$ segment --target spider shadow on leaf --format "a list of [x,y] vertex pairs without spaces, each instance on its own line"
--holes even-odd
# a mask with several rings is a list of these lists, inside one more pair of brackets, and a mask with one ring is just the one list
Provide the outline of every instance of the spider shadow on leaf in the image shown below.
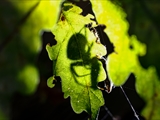
[[94,89],[97,89],[97,85],[98,81],[97,81],[100,68],[100,64],[97,59],[95,55],[95,57],[91,57],[91,48],[93,47],[93,43],[88,43],[87,39],[86,38],[83,34],[77,33],[73,35],[72,35],[70,39],[69,40],[67,48],[67,56],[70,60],[74,61],[70,63],[70,68],[73,78],[76,82],[77,83],[85,87],[90,87]]

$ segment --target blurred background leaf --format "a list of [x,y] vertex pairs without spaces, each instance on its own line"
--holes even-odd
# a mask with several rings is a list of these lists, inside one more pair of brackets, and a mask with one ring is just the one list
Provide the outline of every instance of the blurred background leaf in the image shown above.
[[[42,43],[40,35],[42,29],[48,30],[52,28],[56,22],[58,17],[58,14],[60,10],[60,5],[61,1],[43,1],[38,0],[30,1],[29,2],[25,0],[20,1],[16,0],[5,0],[0,2],[0,58],[0,110],[7,116],[11,113],[10,112],[11,99],[16,92],[23,94],[33,94],[37,89],[40,79],[39,72],[37,68],[37,60],[40,52],[42,48]],[[2,120],[2,115],[0,117]]]
[[[151,47],[155,50],[152,50],[158,54],[159,50],[159,48],[156,44],[160,44],[156,42],[155,43],[153,39],[158,40],[158,35],[157,37],[153,37],[149,39],[144,34],[141,30],[140,26],[137,27],[134,34],[139,35],[139,31],[141,33],[141,38],[146,39],[146,40],[151,42],[146,48],[145,44],[145,39],[143,44],[139,41],[138,42],[137,37],[130,32],[131,37],[128,34],[129,25],[127,21],[125,20],[126,16],[126,15],[120,7],[116,6],[111,2],[109,1],[105,1],[97,2],[93,0],[94,1],[91,0],[93,8],[93,10],[96,16],[97,20],[99,24],[104,24],[108,27],[105,30],[110,40],[113,44],[114,48],[114,52],[109,55],[108,54],[107,63],[108,78],[117,86],[124,84],[128,79],[128,78],[132,72],[135,76],[136,83],[135,84],[136,90],[140,97],[146,102],[146,106],[143,109],[141,114],[145,119],[149,120],[153,120],[160,119],[159,110],[160,112],[160,104],[157,102],[160,101],[160,95],[158,91],[160,90],[160,83],[155,67],[151,67],[156,64],[150,64],[154,61],[152,60],[147,60],[150,59],[154,59],[152,55],[148,52],[148,49],[149,51],[152,43],[156,45]],[[156,19],[155,15],[151,14],[151,13],[147,5],[149,3],[142,0],[141,2],[135,2],[133,3],[137,5],[137,4],[147,12],[150,18],[154,24],[158,24],[155,26],[155,30],[158,30],[157,26],[159,26],[159,24]],[[135,12],[131,12],[136,13],[137,18],[134,18],[136,22],[136,20],[140,20],[142,19],[144,15],[140,12],[139,11]],[[146,18],[145,16],[144,19],[143,24],[145,24],[145,22],[150,23],[150,27],[152,27],[152,25],[149,20],[145,20]],[[157,31],[153,30],[149,36],[153,34],[156,35]],[[140,58],[146,63],[143,63],[143,61],[139,62],[139,58]],[[148,31],[151,29],[147,27],[145,30]],[[147,56],[149,56],[149,54],[151,55],[150,58],[146,57]],[[158,72],[159,67],[157,66],[156,67]],[[137,22],[138,26],[140,21]],[[144,66],[146,68],[143,68],[143,64]],[[137,14],[140,14],[139,17]],[[146,53],[148,53],[147,55],[145,56]],[[138,32],[137,30],[138,28],[139,30]],[[131,15],[132,13],[128,14]],[[98,8],[100,9],[95,9]],[[138,33],[135,32],[137,31]],[[145,57],[143,58],[144,55]]]

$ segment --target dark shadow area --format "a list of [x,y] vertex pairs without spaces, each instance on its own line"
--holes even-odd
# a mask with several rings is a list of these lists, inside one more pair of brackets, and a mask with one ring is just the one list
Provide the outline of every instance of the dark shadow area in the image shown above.
[[[110,55],[113,51],[114,53],[114,47],[112,43],[110,41],[108,36],[104,31],[104,30],[106,27],[107,26],[103,25],[102,24],[95,27],[92,27],[92,24],[89,24],[88,27],[91,32],[93,32],[93,33],[97,39],[96,41],[97,42],[98,42],[97,40],[100,40],[100,43],[106,47],[107,54],[104,56],[103,55],[104,59],[98,59],[102,62],[103,66],[103,67],[107,75],[107,69],[106,71],[107,66],[106,62],[108,55]],[[108,92],[109,93],[111,92],[112,88],[112,84],[108,78],[108,76],[105,81],[98,83],[99,88],[104,90]]]
[[[95,89],[97,88],[97,80],[100,68],[100,64],[98,63],[98,59],[96,57],[92,58],[90,58],[90,50],[92,46],[94,44],[91,44],[91,46],[88,46],[87,39],[82,34],[78,33],[75,34],[70,37],[67,48],[67,57],[73,61],[70,66],[70,68],[72,72],[73,76],[77,83],[83,86],[87,86],[86,85],[79,82],[78,81],[77,79],[80,79],[80,77],[84,78],[86,76],[91,76],[91,87]],[[78,66],[83,67],[84,70],[87,70],[87,72],[83,73],[80,72],[82,71],[78,71],[76,72],[77,67],[80,67]],[[87,47],[87,52],[86,50]]]
[[108,36],[104,31],[104,29],[108,29],[107,28],[105,25],[101,24],[100,24],[96,27],[95,28],[97,31],[99,35],[101,43],[105,46],[107,51],[107,55],[104,57],[107,58],[107,56],[113,52],[114,52],[114,47],[112,43],[110,41]]
[[[114,47],[112,43],[110,41],[108,36],[104,31],[105,28],[106,30],[106,26],[102,24],[101,24],[96,27],[95,28],[98,33],[101,43],[102,44],[106,47],[107,54],[104,56],[103,57],[107,60],[108,55],[110,55],[113,51],[114,53]],[[112,91],[112,86],[110,81],[108,77],[105,79],[105,81],[98,83],[98,86],[102,89],[103,89],[109,93]],[[107,68],[106,70],[107,66],[106,61],[102,59],[99,60],[102,62],[104,70],[105,70],[107,76]]]
[[37,66],[40,73],[40,77],[43,79],[44,78],[47,80],[51,75],[52,77],[53,71],[53,61],[50,60],[48,56],[48,54],[46,50],[46,45],[49,44],[52,46],[52,45],[56,45],[57,41],[53,38],[55,37],[52,33],[51,31],[41,31],[42,48],[42,49],[38,57],[37,62]]
[[85,16],[89,14],[93,15],[94,17],[95,18],[91,20],[94,20],[98,25],[98,23],[96,19],[95,15],[92,9],[92,5],[90,1],[88,0],[78,0],[80,1],[72,0],[67,0],[78,6],[83,10],[81,14],[81,15]]

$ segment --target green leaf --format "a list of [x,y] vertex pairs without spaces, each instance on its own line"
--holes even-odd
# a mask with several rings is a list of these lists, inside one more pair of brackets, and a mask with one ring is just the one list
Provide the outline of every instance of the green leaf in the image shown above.
[[[99,24],[104,24],[107,26],[107,30],[106,28],[105,31],[108,36],[110,40],[113,44],[115,48],[114,49],[115,52],[112,53],[108,56],[107,61],[107,66],[108,76],[110,80],[115,84],[113,85],[119,86],[123,84],[127,79],[131,73],[132,73],[135,66],[138,62],[138,56],[140,53],[142,51],[143,52],[145,52],[145,45],[139,43],[138,49],[136,45],[131,50],[130,46],[132,46],[138,42],[135,36],[130,37],[127,32],[128,30],[128,24],[126,20],[125,19],[125,14],[120,7],[115,5],[111,2],[109,0],[98,2],[91,0],[93,8],[95,14]],[[96,9],[96,8],[100,8],[101,9]],[[138,52],[139,48],[141,51],[139,51]]]
[[96,57],[97,54],[105,55],[106,51],[105,47],[101,44],[96,43],[96,39],[92,32],[90,32],[88,28],[85,27],[85,25],[91,23],[96,24],[90,20],[94,16],[88,15],[85,17],[79,14],[83,11],[78,7],[69,3],[65,3],[62,8],[62,12],[59,19],[58,23],[54,26],[53,33],[55,36],[56,41],[57,39],[57,44],[54,46],[47,45],[46,48],[48,52],[50,59],[53,60],[54,68],[53,68],[55,76],[60,76],[62,81],[62,90],[64,93],[64,97],[66,98],[70,96],[71,100],[71,105],[73,109],[76,113],[80,113],[83,111],[89,112],[91,119],[95,119],[97,115],[99,107],[103,105],[104,103],[103,97],[101,91],[97,87],[97,83],[106,79],[106,74],[103,68],[102,64]]
[[159,115],[160,111],[160,103],[159,105],[160,97],[160,92],[159,94],[160,88],[160,81],[157,75],[156,71],[154,67],[150,67],[147,69],[145,69],[140,65],[138,57],[140,56],[144,56],[146,53],[146,45],[139,42],[135,36],[134,35],[130,37],[127,32],[128,30],[128,23],[125,19],[126,15],[121,8],[115,5],[108,0],[104,1],[98,2],[91,0],[94,12],[98,21],[98,23],[107,25],[107,29],[105,29],[105,31],[108,35],[115,48],[115,52],[109,55],[107,61],[107,66],[108,76],[110,80],[115,84],[113,85],[119,86],[123,84],[127,79],[132,72],[135,76],[136,80],[136,89],[139,95],[145,100],[146,104],[145,108],[143,109],[142,114],[147,120],[158,120],[160,117]]
[[22,70],[21,68],[21,72],[19,72],[18,76],[18,80],[19,92],[23,93],[24,94],[29,94],[33,93],[36,89],[38,84],[39,84],[39,77],[38,70],[32,65],[26,65]]
[[160,99],[160,95],[159,93],[160,89],[159,85],[160,87],[160,81],[157,75],[156,71],[154,67],[149,67],[147,70],[142,68],[136,69],[135,72],[136,76],[137,74],[136,79],[136,87],[137,91],[141,97],[145,100],[146,104],[146,105],[143,110],[142,113],[142,114],[146,119],[147,120],[158,120],[160,117],[159,112],[160,114],[160,105],[159,103]]
[[47,82],[47,86],[51,88],[53,88],[55,86],[54,81],[56,81],[55,77],[54,76],[50,76],[52,77],[48,78]]

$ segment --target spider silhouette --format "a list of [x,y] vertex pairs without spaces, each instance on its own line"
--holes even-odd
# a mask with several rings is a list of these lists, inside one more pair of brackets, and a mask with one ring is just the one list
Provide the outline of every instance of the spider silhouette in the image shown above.
[[[97,59],[95,55],[95,57],[90,57],[91,48],[92,48],[94,40],[91,44],[88,43],[86,38],[83,34],[77,33],[73,35],[72,35],[70,39],[69,40],[67,48],[67,57],[73,61],[70,65],[70,69],[72,72],[74,78],[77,83],[82,85],[84,86],[88,85],[94,89],[97,89],[97,80],[100,68],[100,64]],[[79,77],[78,79],[76,78]]]

